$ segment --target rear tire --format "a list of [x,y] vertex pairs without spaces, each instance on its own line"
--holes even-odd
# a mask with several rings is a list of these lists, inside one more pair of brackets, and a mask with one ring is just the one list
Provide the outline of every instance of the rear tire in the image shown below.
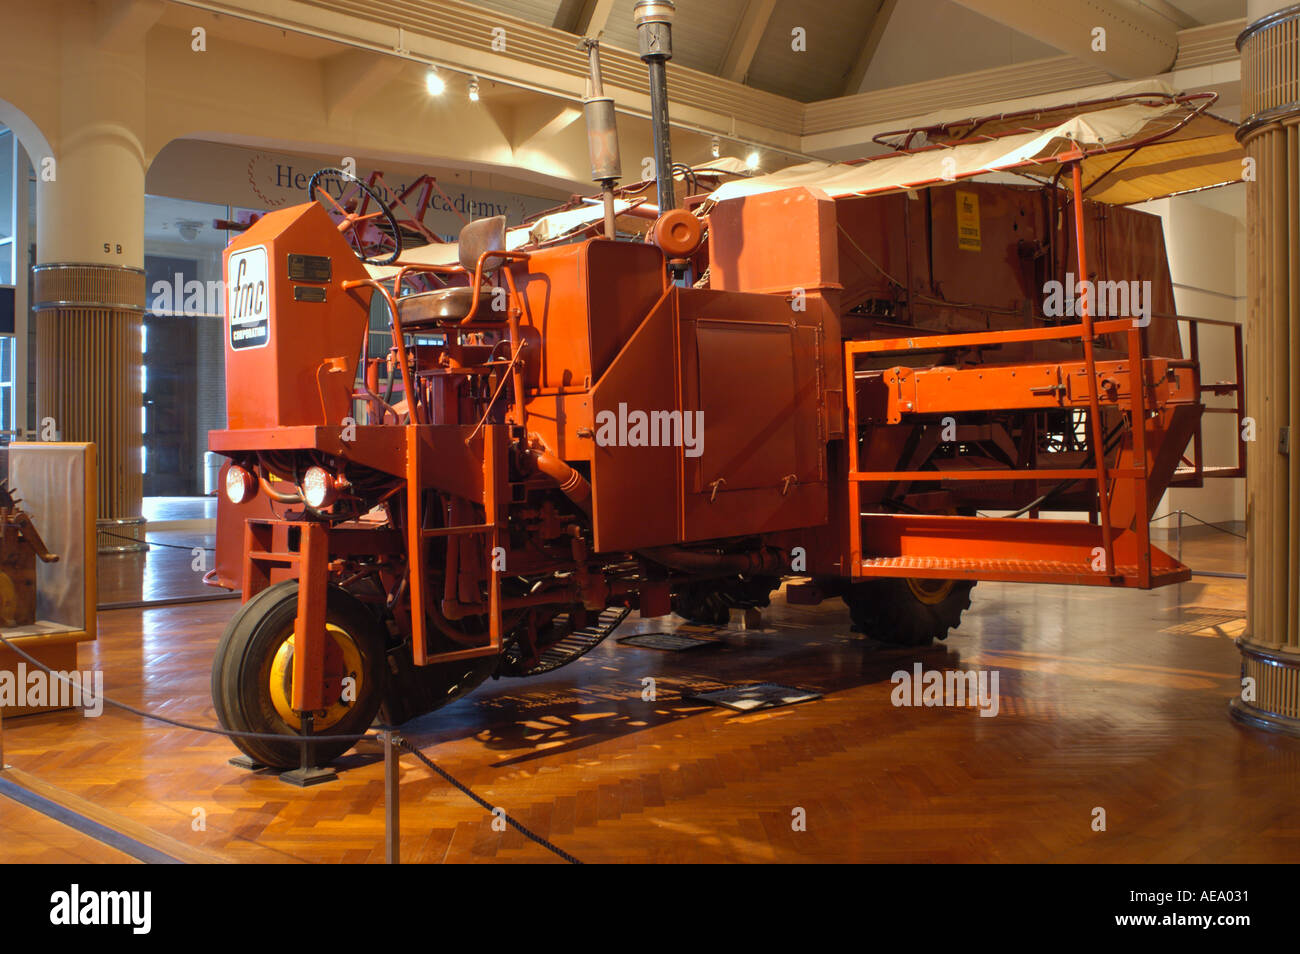
[[[291,687],[292,636],[297,613],[298,581],[287,581],[268,588],[243,605],[226,627],[214,657],[211,684],[214,706],[220,724],[227,730],[285,735],[285,742],[268,739],[233,738],[234,744],[254,761],[275,768],[297,768],[301,759],[299,726],[286,718]],[[318,713],[313,732],[322,735],[342,735],[354,738],[314,744],[314,761],[322,766],[346,752],[372,724],[386,690],[385,631],[363,604],[336,586],[327,591],[326,621],[328,638],[333,642],[326,652],[327,708]],[[355,699],[346,703],[341,697],[342,678],[349,676],[355,680]]]
[[730,606],[719,592],[695,588],[673,595],[671,603],[673,612],[693,624],[704,626],[726,626],[730,620]]
[[868,637],[891,645],[922,646],[945,639],[949,631],[959,626],[962,614],[971,605],[970,594],[975,582],[967,580],[938,580],[883,578],[855,584],[844,600],[849,608],[854,630]]

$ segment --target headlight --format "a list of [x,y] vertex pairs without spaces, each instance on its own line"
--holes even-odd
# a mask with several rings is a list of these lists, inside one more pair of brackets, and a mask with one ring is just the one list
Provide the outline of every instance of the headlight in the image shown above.
[[227,470],[225,482],[225,492],[229,501],[235,504],[240,504],[252,498],[256,492],[257,486],[257,481],[253,474],[246,469],[237,465],[231,465]]
[[301,489],[304,502],[313,508],[318,509],[326,507],[333,503],[338,495],[337,485],[333,476],[326,470],[319,466],[311,466],[305,473],[302,480]]

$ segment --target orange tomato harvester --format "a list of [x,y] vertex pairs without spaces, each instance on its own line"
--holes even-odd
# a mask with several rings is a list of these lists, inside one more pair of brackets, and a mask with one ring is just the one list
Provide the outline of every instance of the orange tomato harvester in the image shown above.
[[[852,164],[812,163],[749,179],[709,169],[683,170],[684,199],[671,176],[617,190],[611,105],[587,104],[595,169],[606,193],[513,231],[499,218],[469,223],[455,247],[424,246],[385,266],[363,263],[366,230],[400,252],[402,235],[383,207],[311,203],[265,214],[226,250],[228,429],[211,433],[210,448],[226,456],[214,584],[242,590],[243,604],[224,634],[213,665],[213,703],[224,727],[271,736],[237,740],[249,763],[310,769],[336,758],[378,718],[394,725],[453,701],[489,677],[538,675],[580,657],[633,610],[719,625],[735,609],[761,608],[785,578],[791,604],[842,598],[858,631],[887,642],[922,645],[956,627],[978,579],[1148,588],[1189,579],[1189,569],[1150,543],[1149,521],[1166,488],[1243,474],[1243,454],[1220,468],[1202,463],[1201,426],[1207,410],[1243,415],[1240,330],[1235,328],[1236,382],[1203,383],[1197,358],[1202,320],[1176,316],[1160,221],[1125,204],[1240,179],[1242,163],[1231,125],[1206,112],[1214,97],[1155,90],[883,136],[895,151]],[[1205,394],[1226,395],[1232,406],[1206,408]],[[667,160],[666,115],[655,126]],[[1064,315],[1046,290],[1064,287]],[[1079,299],[1076,275],[1093,284]]]

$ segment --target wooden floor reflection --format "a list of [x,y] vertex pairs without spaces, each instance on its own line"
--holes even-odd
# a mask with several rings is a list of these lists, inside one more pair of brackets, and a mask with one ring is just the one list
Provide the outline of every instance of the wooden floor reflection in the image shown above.
[[[1192,582],[1152,592],[981,583],[962,627],[944,644],[921,652],[865,645],[852,637],[838,602],[811,609],[775,602],[761,631],[727,630],[716,647],[674,654],[621,646],[612,638],[579,663],[536,680],[490,682],[465,700],[407,727],[408,737],[481,795],[587,862],[1030,861],[1294,861],[1300,853],[1292,796],[1300,779],[1300,742],[1240,728],[1227,718],[1227,701],[1237,687],[1239,659],[1231,639],[1243,625],[1244,587],[1240,581],[1197,577]],[[9,721],[4,738],[7,762],[108,812],[210,856],[242,861],[378,862],[383,860],[383,772],[376,752],[350,753],[340,781],[304,791],[229,767],[230,745],[221,738],[180,731],[111,710],[97,720],[66,713]],[[84,650],[82,667],[103,667],[110,696],[174,717],[213,725],[207,670],[221,629],[235,602],[103,612],[99,642]],[[550,862],[558,859],[513,830],[494,832],[489,815],[407,756],[402,773],[402,851],[405,862]],[[924,666],[991,669],[999,672],[1000,712],[990,719],[969,708],[902,708],[891,705],[891,673]],[[682,692],[725,684],[767,680],[820,689],[820,701],[746,716],[689,703]],[[1239,571],[1245,561],[1242,541],[1206,530],[1188,531],[1183,556],[1194,566]],[[36,846],[20,816],[0,809],[0,860],[66,860],[68,848]],[[619,633],[661,628],[633,615]],[[642,701],[645,677],[656,679],[657,702]],[[791,830],[796,808],[806,813],[806,831]],[[1097,807],[1105,810],[1106,831],[1092,828]]]
[[214,566],[215,535],[197,530],[150,530],[146,536],[150,546],[147,551],[101,554],[97,562],[97,581],[100,604],[107,604],[208,597],[225,591],[203,584],[204,573]]

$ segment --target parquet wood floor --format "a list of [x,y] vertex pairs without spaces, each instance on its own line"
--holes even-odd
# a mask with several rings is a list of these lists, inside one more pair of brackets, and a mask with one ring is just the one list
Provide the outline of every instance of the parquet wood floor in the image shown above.
[[133,863],[134,859],[118,850],[8,798],[0,797],[0,858],[9,863]]
[[[148,531],[147,538],[153,545],[148,551],[100,555],[97,564],[97,582],[100,603],[110,603],[206,596],[222,592],[202,583],[205,570],[213,566],[215,558],[210,549],[215,545],[215,535],[195,530]],[[203,555],[193,554],[193,548],[203,549]]]
[[[463,701],[408,726],[405,734],[453,775],[574,855],[587,862],[1026,861],[1295,861],[1300,853],[1293,794],[1300,779],[1300,742],[1237,727],[1225,708],[1238,683],[1239,657],[1232,642],[1245,611],[1242,582],[1196,577],[1192,582],[1151,592],[981,583],[963,625],[946,643],[921,651],[866,646],[851,636],[840,603],[810,609],[773,602],[760,631],[725,630],[719,646],[675,654],[619,646],[613,637],[577,664],[535,680],[489,682]],[[227,765],[234,750],[224,739],[179,731],[109,709],[97,720],[66,712],[8,721],[4,739],[7,762],[108,812],[212,857],[248,862],[382,862],[383,772],[377,749],[347,755],[339,781],[303,791]],[[235,602],[101,613],[99,642],[83,648],[82,667],[102,666],[109,695],[175,717],[214,725],[207,674],[218,635]],[[514,830],[494,831],[489,815],[407,755],[402,762],[402,851],[404,862],[558,862]],[[999,672],[1000,713],[985,719],[975,709],[894,707],[891,674],[918,661],[926,668],[987,668]],[[773,681],[822,690],[819,701],[746,715],[683,701],[682,691],[750,681]],[[0,861],[68,860],[62,845],[43,847],[30,824],[0,803]],[[1191,530],[1183,547],[1188,563],[1240,570],[1245,558],[1241,541],[1206,530]],[[633,615],[618,634],[663,627]],[[657,680],[657,702],[641,701],[645,677]],[[1105,809],[1106,831],[1093,831],[1094,808]],[[791,830],[794,810],[806,813],[806,831]]]

